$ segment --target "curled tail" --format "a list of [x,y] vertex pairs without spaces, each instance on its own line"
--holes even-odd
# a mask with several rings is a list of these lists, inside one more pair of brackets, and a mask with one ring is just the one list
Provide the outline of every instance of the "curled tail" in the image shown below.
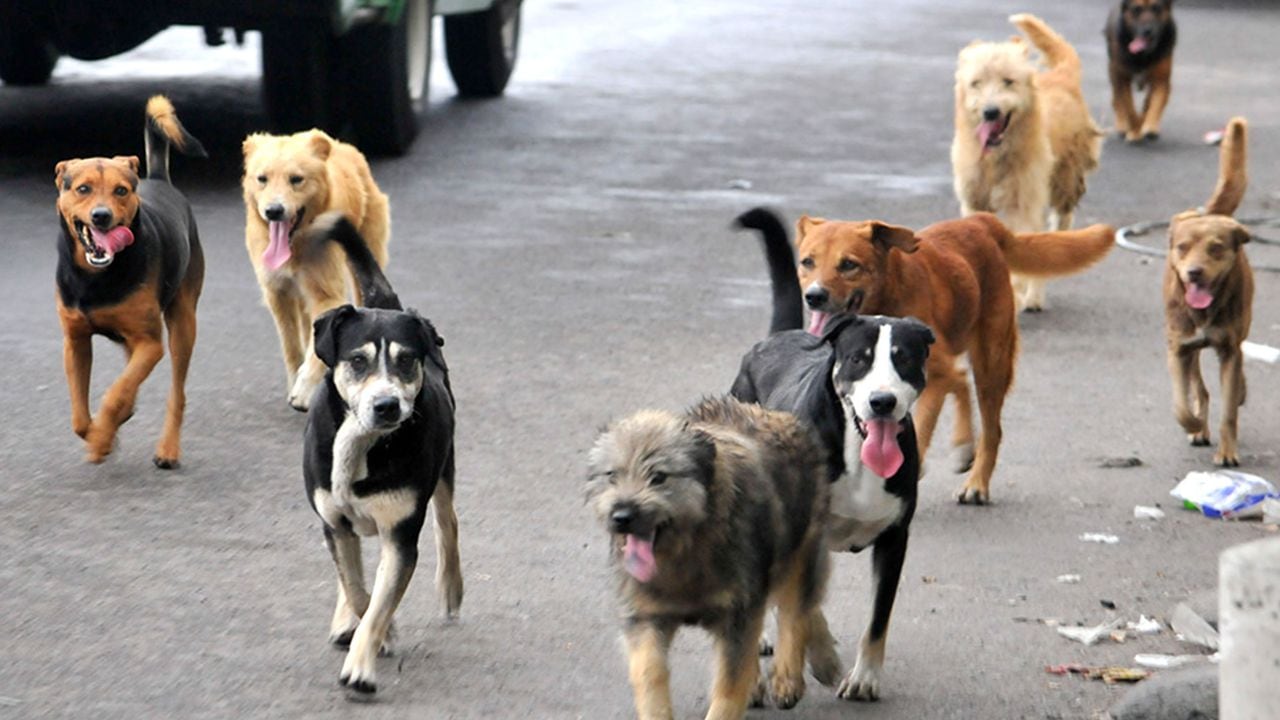
[[1115,229],[1109,225],[1098,224],[1077,230],[1030,233],[1011,233],[1001,237],[1000,244],[1010,271],[1017,274],[1045,278],[1072,274],[1086,269],[1105,257],[1114,245]]
[[769,332],[772,334],[786,330],[803,328],[803,308],[800,288],[795,266],[796,262],[785,227],[777,214],[767,208],[757,207],[738,216],[734,222],[738,228],[758,230],[761,234],[770,275],[773,298],[773,310]]
[[1074,47],[1038,17],[1026,12],[1009,16],[1009,21],[1021,31],[1044,56],[1046,63],[1051,70],[1068,70],[1078,76],[1080,72],[1080,59]]
[[150,98],[146,106],[146,118],[144,138],[147,161],[147,178],[169,181],[169,149],[171,145],[184,154],[197,157],[207,157],[207,153],[200,142],[188,132],[178,119],[173,106],[164,95],[156,95]]
[[1247,141],[1247,121],[1242,117],[1234,117],[1229,121],[1221,144],[1219,178],[1213,194],[1205,207],[1206,214],[1232,215],[1242,200],[1247,187],[1246,149]]
[[319,217],[314,223],[317,243],[330,239],[342,247],[347,256],[349,264],[360,288],[364,307],[397,310],[403,310],[401,303],[360,233],[341,211],[332,211]]

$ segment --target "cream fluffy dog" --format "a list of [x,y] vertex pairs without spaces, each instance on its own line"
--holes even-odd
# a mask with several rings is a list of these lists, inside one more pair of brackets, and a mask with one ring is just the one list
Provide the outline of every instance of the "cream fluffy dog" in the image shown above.
[[275,320],[287,375],[289,405],[303,412],[307,409],[313,392],[324,377],[325,365],[315,356],[311,321],[326,311],[347,303],[348,293],[360,304],[360,294],[337,244],[325,242],[312,243],[311,223],[326,211],[341,210],[360,232],[380,267],[387,264],[390,227],[389,199],[376,186],[365,158],[355,147],[339,141],[316,129],[285,136],[252,133],[243,142],[244,166],[243,188],[246,211],[246,246],[265,301]]
[[[1030,57],[1031,47],[1019,37],[1001,43],[976,41],[959,52],[955,89],[955,134],[951,151],[955,190],[965,216],[984,211],[995,213],[1015,232],[1071,229],[1075,208],[1086,191],[1086,175],[1097,167],[1103,135],[1091,117],[1080,89],[1080,60],[1074,48],[1036,16],[1019,13],[1009,18],[1041,52],[1048,67],[1041,73]],[[1021,309],[1040,310],[1044,302],[1043,280],[1014,276],[1015,296]]]

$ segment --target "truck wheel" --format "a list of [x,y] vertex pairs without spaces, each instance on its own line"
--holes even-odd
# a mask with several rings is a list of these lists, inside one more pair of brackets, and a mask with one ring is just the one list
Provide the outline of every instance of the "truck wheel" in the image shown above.
[[353,129],[362,149],[375,154],[401,155],[408,151],[417,133],[419,120],[427,106],[432,49],[433,0],[407,0],[396,24],[372,23],[353,28],[343,40],[344,60],[349,113]]
[[269,26],[262,30],[263,64],[263,99],[273,132],[290,133],[318,127],[336,135],[341,127],[340,85],[337,81],[337,42],[326,22],[293,22],[286,24]]
[[[9,85],[21,86],[42,85],[49,80],[59,55],[52,44],[21,22],[5,22],[5,29],[0,32],[0,80]],[[19,19],[9,18],[10,21]]]
[[496,0],[488,10],[444,17],[444,24],[447,62],[459,94],[465,97],[494,97],[502,94],[508,82],[517,58],[520,28],[520,0]]

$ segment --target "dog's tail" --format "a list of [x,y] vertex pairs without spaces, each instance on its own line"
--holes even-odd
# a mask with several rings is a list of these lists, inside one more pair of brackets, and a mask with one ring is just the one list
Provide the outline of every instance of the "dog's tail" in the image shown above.
[[1104,224],[1098,224],[1077,230],[1029,233],[1016,233],[1000,234],[1000,244],[1011,273],[1035,277],[1048,278],[1076,273],[1085,270],[1105,257],[1114,245],[1115,228]]
[[207,153],[200,142],[188,132],[178,119],[173,106],[164,95],[156,95],[150,98],[146,106],[146,118],[144,138],[147,162],[147,178],[152,179],[169,181],[169,149],[172,145],[185,155],[199,157],[207,157]]
[[314,223],[315,238],[318,245],[326,240],[332,240],[344,249],[361,293],[364,307],[397,310],[404,310],[401,303],[358,230],[342,212],[335,210],[320,216]]
[[757,207],[742,214],[736,218],[735,225],[740,228],[758,230],[761,234],[770,275],[773,298],[773,311],[769,332],[772,334],[786,330],[803,328],[803,308],[795,258],[785,227],[777,214],[767,208]]
[[1081,63],[1078,54],[1071,44],[1038,17],[1026,12],[1009,16],[1009,21],[1016,26],[1025,35],[1044,56],[1046,63],[1051,70],[1069,70],[1079,77]]
[[1247,121],[1242,117],[1234,117],[1229,121],[1221,144],[1219,178],[1213,194],[1205,207],[1206,214],[1232,215],[1242,200],[1247,187],[1246,149],[1247,141]]

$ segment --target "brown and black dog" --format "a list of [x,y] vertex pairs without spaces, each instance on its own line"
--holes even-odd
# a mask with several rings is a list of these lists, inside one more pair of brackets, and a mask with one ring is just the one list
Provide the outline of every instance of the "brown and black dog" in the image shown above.
[[[957,403],[957,420],[953,441],[959,452],[957,472],[971,471],[956,497],[960,503],[985,504],[1002,434],[1001,416],[1004,400],[1013,380],[1018,338],[1010,271],[1039,279],[1079,272],[1106,256],[1113,244],[1114,229],[1098,224],[1080,230],[1014,234],[992,214],[978,213],[963,219],[940,222],[918,231],[877,221],[831,221],[803,216],[798,222],[799,280],[812,315],[810,332],[819,334],[830,313],[846,312],[920,318],[937,336],[926,365],[927,384],[915,408],[920,456],[924,457],[946,395],[953,395]],[[982,433],[975,452],[968,381],[960,360],[967,355],[982,421]]]
[[1221,147],[1218,185],[1203,212],[1194,209],[1174,215],[1169,230],[1169,250],[1163,286],[1165,306],[1168,365],[1172,380],[1175,419],[1188,432],[1191,445],[1208,446],[1208,393],[1200,372],[1199,350],[1212,346],[1219,357],[1223,405],[1219,446],[1213,460],[1220,466],[1239,466],[1237,443],[1238,411],[1246,396],[1241,347],[1250,330],[1254,279],[1243,245],[1251,239],[1247,229],[1231,217],[1243,197],[1247,184],[1246,161],[1247,126],[1243,117],[1230,120]]
[[[139,160],[135,155],[66,160],[56,164],[57,207],[60,219],[56,280],[58,312],[64,335],[64,362],[70,393],[73,431],[87,442],[87,460],[101,463],[112,450],[118,428],[132,416],[137,390],[164,354],[162,339],[167,325],[172,367],[172,381],[164,427],[153,461],[158,468],[176,468],[180,459],[180,431],[185,405],[185,380],[196,336],[196,308],[204,277],[204,261],[192,212],[187,200],[170,184],[168,168],[170,144],[189,155],[205,157],[203,146],[182,127],[169,100],[157,95],[147,103],[145,130],[148,177],[138,177]],[[92,358],[92,335],[103,335],[124,346],[128,360],[122,373],[106,392],[96,415],[90,417],[89,392]]]
[[[1104,30],[1109,56],[1109,77],[1112,89],[1112,103],[1116,119],[1116,130],[1130,142],[1158,138],[1161,119],[1169,98],[1173,52],[1176,41],[1176,27],[1172,15],[1173,0],[1123,0],[1110,13]],[[1149,87],[1141,115],[1135,109],[1132,88],[1136,80],[1140,88]]]

